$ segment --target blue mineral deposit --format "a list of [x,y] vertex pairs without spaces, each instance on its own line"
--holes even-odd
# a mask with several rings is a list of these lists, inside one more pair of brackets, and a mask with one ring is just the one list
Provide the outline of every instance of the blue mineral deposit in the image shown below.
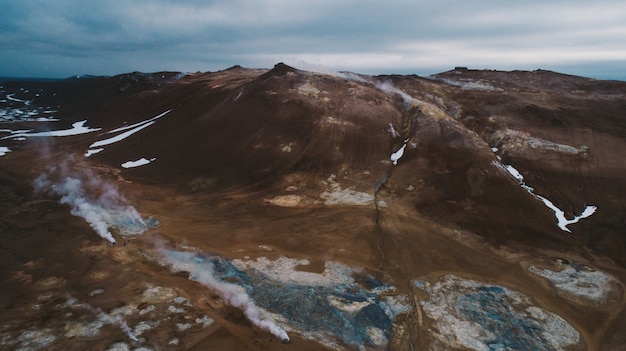
[[[201,254],[193,254],[194,264],[206,265],[217,280],[241,286],[254,301],[256,305],[274,313],[282,315],[291,326],[301,330],[339,338],[349,345],[372,345],[376,343],[368,333],[373,327],[378,329],[388,338],[395,313],[376,291],[384,290],[386,286],[376,279],[368,276],[362,279],[364,287],[359,284],[309,285],[282,282],[253,270],[245,272],[235,267],[229,260],[218,256],[208,257]],[[182,253],[185,257],[189,253]]]

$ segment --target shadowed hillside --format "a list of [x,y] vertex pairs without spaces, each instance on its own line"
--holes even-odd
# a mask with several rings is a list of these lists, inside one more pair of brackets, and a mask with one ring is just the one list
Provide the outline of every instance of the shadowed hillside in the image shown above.
[[626,280],[626,157],[626,84],[565,75],[547,71],[480,71],[461,68],[431,76],[368,76],[351,73],[319,74],[277,64],[272,70],[233,67],[223,71],[189,74],[170,72],[77,78],[51,82],[4,82],[0,90],[0,151],[2,260],[2,321],[0,344],[13,349],[123,349],[136,348],[197,350],[214,349],[294,349],[615,350],[626,344],[623,285]]

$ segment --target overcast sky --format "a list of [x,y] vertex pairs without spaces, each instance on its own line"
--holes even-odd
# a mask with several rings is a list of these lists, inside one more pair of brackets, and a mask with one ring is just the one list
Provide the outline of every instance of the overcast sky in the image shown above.
[[231,0],[213,1],[137,0],[101,1],[79,0],[0,0],[0,76],[37,77],[66,77],[79,74],[111,75],[135,71],[151,72],[163,70],[192,72],[221,70],[237,64],[253,68],[271,68],[277,61],[301,68],[323,67],[330,70],[343,70],[371,74],[394,73],[428,75],[460,66],[508,70],[518,69],[533,70],[538,68],[598,78],[626,79],[626,1],[620,0],[379,0]]

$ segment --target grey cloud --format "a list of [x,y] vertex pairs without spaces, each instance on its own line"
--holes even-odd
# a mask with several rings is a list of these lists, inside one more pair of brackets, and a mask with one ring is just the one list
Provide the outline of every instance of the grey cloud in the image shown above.
[[136,70],[217,70],[236,64],[265,67],[279,61],[302,61],[366,73],[422,73],[429,69],[431,73],[457,65],[525,69],[537,66],[593,64],[626,61],[626,3],[604,0],[594,2],[575,0],[538,1],[502,1],[488,0],[468,2],[455,0],[389,1],[326,0],[312,1],[260,0],[206,1],[175,1],[155,0],[86,2],[75,0],[12,2],[0,0],[0,60],[7,63],[0,70],[0,75],[51,75],[59,77],[82,73],[113,74]]

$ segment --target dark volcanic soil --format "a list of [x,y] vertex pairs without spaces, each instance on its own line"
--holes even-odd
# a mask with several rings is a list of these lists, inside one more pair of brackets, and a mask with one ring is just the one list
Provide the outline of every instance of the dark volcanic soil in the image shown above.
[[[279,63],[272,70],[254,70],[236,66],[225,71],[184,75],[171,72],[71,79],[55,82],[4,82],[0,90],[0,348],[19,350],[210,350],[442,349],[465,350],[621,350],[626,345],[624,287],[626,277],[626,82],[592,80],[545,71],[521,72],[454,70],[429,77],[330,75],[301,71]],[[280,342],[284,331],[291,342]]]

